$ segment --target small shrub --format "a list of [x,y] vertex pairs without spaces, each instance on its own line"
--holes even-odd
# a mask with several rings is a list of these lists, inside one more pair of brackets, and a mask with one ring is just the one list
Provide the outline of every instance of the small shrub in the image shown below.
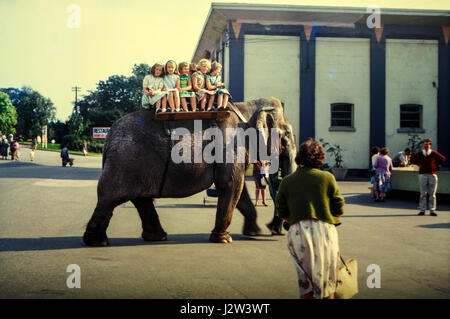
[[82,142],[81,138],[79,136],[75,135],[67,135],[63,137],[63,141],[62,146],[66,145],[68,149],[71,150],[81,151],[83,149]]

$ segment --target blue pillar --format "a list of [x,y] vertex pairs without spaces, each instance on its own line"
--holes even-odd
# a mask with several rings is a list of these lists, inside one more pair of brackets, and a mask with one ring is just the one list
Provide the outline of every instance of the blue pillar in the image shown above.
[[381,147],[385,146],[386,124],[386,101],[385,97],[386,63],[386,39],[383,34],[378,44],[374,30],[371,37],[371,41],[370,78],[370,147],[377,146]]
[[313,33],[314,29],[311,33],[310,40],[307,41],[304,31],[301,35],[300,48],[300,119],[300,135],[297,142],[300,144],[308,138],[311,137],[315,137],[315,83],[316,61],[316,42]]
[[[229,88],[232,98],[234,102],[239,102],[243,101],[244,97],[244,40],[242,35],[243,33],[243,26],[240,31],[241,31],[237,39],[236,39],[233,31],[229,32],[230,37],[229,42],[229,83]],[[227,29],[233,30],[230,21]]]
[[439,42],[439,79],[438,118],[438,130],[437,134],[438,138],[438,151],[442,154],[447,157],[446,162],[442,165],[446,166],[450,166],[450,43],[446,45],[442,35]]

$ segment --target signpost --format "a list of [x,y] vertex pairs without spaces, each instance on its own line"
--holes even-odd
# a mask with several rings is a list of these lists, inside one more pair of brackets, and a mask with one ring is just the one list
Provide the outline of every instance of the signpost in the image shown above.
[[93,138],[105,139],[110,129],[110,127],[93,127]]

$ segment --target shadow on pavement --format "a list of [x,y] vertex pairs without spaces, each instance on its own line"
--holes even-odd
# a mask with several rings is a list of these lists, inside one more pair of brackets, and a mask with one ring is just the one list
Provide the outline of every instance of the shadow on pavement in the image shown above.
[[417,214],[405,214],[387,215],[383,215],[379,214],[373,215],[345,215],[345,214],[340,217],[341,218],[364,218],[369,217],[367,218],[380,217],[406,217],[417,216]]
[[421,225],[419,225],[415,227],[430,228],[434,229],[436,228],[440,228],[444,229],[446,228],[450,228],[450,223],[441,223],[437,224]]
[[[62,179],[85,180],[98,180],[101,174],[102,169],[98,168],[78,167],[74,166],[72,167],[52,166],[37,164],[29,162],[9,162],[0,164],[0,178],[30,178],[53,179]],[[9,170],[6,168],[20,168],[20,170]]]
[[[84,248],[95,248],[84,245],[81,235],[80,237],[52,237],[30,238],[0,238],[0,252],[29,251],[39,251]],[[171,245],[176,244],[214,244],[209,241],[210,233],[204,233],[200,234],[178,234],[168,235],[167,241],[153,242],[148,242],[144,241],[140,238],[109,238],[110,247],[137,246]],[[263,235],[252,237],[236,234],[231,234],[233,241],[276,241],[276,239],[271,239],[272,235]]]

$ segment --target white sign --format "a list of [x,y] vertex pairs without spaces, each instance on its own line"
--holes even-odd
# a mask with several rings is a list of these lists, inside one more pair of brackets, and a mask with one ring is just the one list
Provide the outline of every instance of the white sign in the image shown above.
[[109,133],[110,127],[93,127],[93,138],[106,138],[107,134]]

